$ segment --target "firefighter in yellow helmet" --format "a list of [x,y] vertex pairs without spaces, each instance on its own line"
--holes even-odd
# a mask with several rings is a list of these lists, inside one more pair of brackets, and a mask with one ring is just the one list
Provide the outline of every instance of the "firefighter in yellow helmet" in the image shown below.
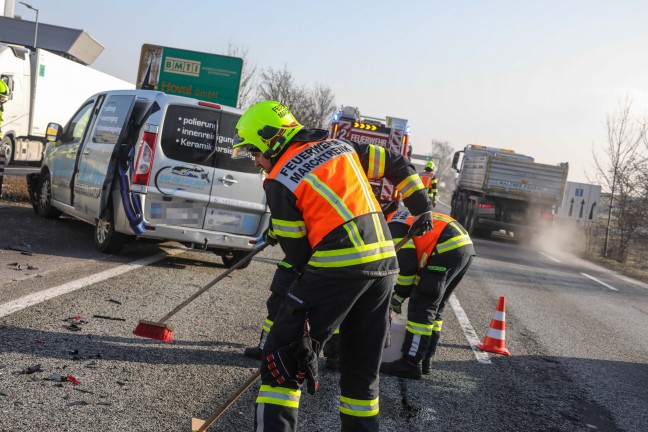
[[2,80],[0,80],[0,131],[2,126],[3,121],[4,103],[10,98],[10,94],[11,92],[6,82]]
[[264,188],[272,215],[271,228],[296,276],[277,312],[263,349],[261,368],[262,382],[256,402],[255,431],[296,431],[301,384],[305,382],[309,393],[314,393],[317,386],[317,358],[319,347],[329,339],[336,328],[340,327],[340,389],[340,416],[343,431],[379,431],[378,371],[387,329],[390,294],[398,268],[394,246],[380,206],[374,196],[368,179],[388,178],[396,185],[409,209],[417,217],[411,228],[413,234],[421,235],[431,229],[431,206],[422,183],[413,166],[401,155],[377,146],[342,140],[329,140],[325,130],[303,128],[286,106],[276,101],[263,101],[249,108],[238,121],[233,157],[252,157],[256,165],[267,172]]
[[[406,334],[401,350],[403,358],[381,365],[380,371],[386,374],[406,378],[419,379],[422,375],[430,372],[432,358],[435,354],[442,330],[442,312],[448,300],[470,266],[475,253],[472,241],[464,228],[454,219],[444,214],[433,212],[433,230],[406,243],[397,253],[400,270],[394,290],[390,307],[396,313],[401,313],[401,306],[405,299],[409,297]],[[395,243],[399,241],[408,233],[413,219],[408,211],[397,211],[398,206],[386,210],[386,218]]]
[[432,202],[434,207],[436,206],[437,197],[438,191],[438,180],[436,177],[434,172],[435,168],[435,163],[431,160],[426,163],[424,170],[420,175],[422,181],[427,191],[429,197]]

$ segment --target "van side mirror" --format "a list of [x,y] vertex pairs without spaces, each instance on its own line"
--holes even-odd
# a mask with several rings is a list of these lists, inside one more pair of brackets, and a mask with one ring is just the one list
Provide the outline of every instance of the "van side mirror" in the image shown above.
[[62,126],[56,123],[49,123],[47,127],[46,134],[46,140],[49,142],[53,142],[60,141],[62,133]]
[[452,167],[455,171],[459,173],[460,171],[459,167],[458,169],[458,164],[460,156],[460,153],[462,153],[462,151],[458,151],[454,153],[454,154],[452,162]]

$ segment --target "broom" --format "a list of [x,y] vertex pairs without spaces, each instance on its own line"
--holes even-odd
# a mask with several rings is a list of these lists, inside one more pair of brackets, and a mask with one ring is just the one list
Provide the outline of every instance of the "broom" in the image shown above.
[[269,243],[263,243],[234,265],[214,279],[163,317],[158,322],[150,321],[140,320],[133,332],[135,335],[170,343],[173,342],[173,335],[174,327],[166,322],[170,318],[199,296],[228,275],[248,262],[257,254],[267,247]]
[[[261,374],[260,369],[249,376],[243,385],[234,393],[229,397],[227,401],[216,410],[206,421],[198,418],[192,418],[192,432],[204,432],[230,408],[240,397],[244,393],[258,380]],[[394,246],[395,251],[400,250],[413,237],[408,234]]]

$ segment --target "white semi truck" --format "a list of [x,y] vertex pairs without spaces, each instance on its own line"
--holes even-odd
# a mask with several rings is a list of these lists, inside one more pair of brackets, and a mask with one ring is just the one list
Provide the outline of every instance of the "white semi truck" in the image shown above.
[[4,152],[7,162],[18,161],[39,163],[42,159],[47,125],[49,122],[64,123],[72,116],[81,103],[93,94],[101,91],[115,89],[134,89],[135,85],[43,49],[32,50],[21,46],[0,43],[0,79],[4,80],[12,91],[11,98],[4,105],[4,121],[1,128],[0,152]]
[[568,171],[568,164],[549,165],[535,162],[533,157],[519,154],[511,150],[475,145],[469,145],[454,154],[452,166],[458,173],[451,203],[451,215],[459,221],[472,236],[488,236],[492,231],[503,230],[513,234],[515,238],[526,240],[551,226],[555,213],[555,209],[560,205],[565,189]]

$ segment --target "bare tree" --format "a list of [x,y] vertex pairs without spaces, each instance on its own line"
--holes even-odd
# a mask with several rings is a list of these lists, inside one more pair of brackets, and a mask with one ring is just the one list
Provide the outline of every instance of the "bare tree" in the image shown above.
[[335,99],[333,92],[331,88],[317,83],[313,89],[308,91],[308,103],[306,107],[308,114],[303,121],[308,127],[325,129],[330,125],[333,115],[336,110]]
[[239,57],[243,59],[243,64],[239,89],[237,108],[244,109],[248,108],[253,102],[254,92],[257,76],[257,66],[249,60],[248,49],[245,47],[236,46],[230,41],[227,48],[226,55],[234,57]]
[[597,154],[593,152],[594,160],[598,175],[610,193],[608,215],[605,238],[602,253],[604,257],[609,257],[610,236],[612,224],[613,208],[616,215],[616,226],[619,231],[619,242],[616,253],[616,260],[623,261],[627,245],[637,227],[637,217],[633,203],[637,198],[636,192],[640,178],[636,173],[637,165],[642,159],[640,144],[645,138],[645,128],[643,124],[632,119],[630,115],[632,100],[627,97],[619,105],[613,114],[607,116],[606,124],[607,132],[607,146],[604,152],[607,160],[601,160]]
[[329,87],[318,84],[311,90],[303,86],[297,85],[291,72],[285,67],[280,71],[270,68],[261,72],[261,79],[257,91],[257,100],[276,100],[288,106],[300,123],[309,128],[322,128],[327,126],[335,110],[334,95]]
[[445,183],[448,192],[449,186],[454,184],[455,173],[451,166],[453,156],[455,151],[449,142],[445,141],[441,141],[433,139],[431,142],[431,151],[430,155],[436,166],[436,177],[439,181],[439,183]]

